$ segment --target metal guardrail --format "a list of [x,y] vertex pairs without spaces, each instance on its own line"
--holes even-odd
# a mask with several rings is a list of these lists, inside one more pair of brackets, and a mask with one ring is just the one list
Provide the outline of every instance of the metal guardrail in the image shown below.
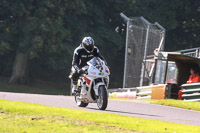
[[184,84],[180,87],[182,87],[185,89],[181,92],[183,92],[183,95],[182,96],[185,101],[200,101],[200,83],[195,83],[191,84]]
[[165,92],[166,94],[167,84],[159,84],[157,85],[153,85],[140,87],[136,87],[137,89],[137,99],[163,99],[167,98]]
[[169,86],[166,84],[157,84],[159,85],[154,85],[132,88],[126,88],[112,89],[108,89],[110,99],[111,98],[121,98],[138,99],[160,99],[169,98],[168,93],[166,93],[167,90],[171,91],[171,89],[167,87]]
[[137,89],[137,99],[151,99],[152,87],[150,86],[144,86],[142,87],[136,87]]

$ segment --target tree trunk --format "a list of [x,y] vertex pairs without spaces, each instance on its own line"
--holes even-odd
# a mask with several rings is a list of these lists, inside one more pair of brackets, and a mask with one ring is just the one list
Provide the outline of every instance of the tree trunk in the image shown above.
[[12,75],[9,81],[11,83],[25,84],[28,83],[29,79],[28,81],[28,54],[26,53],[22,53],[18,51],[17,52],[13,68]]

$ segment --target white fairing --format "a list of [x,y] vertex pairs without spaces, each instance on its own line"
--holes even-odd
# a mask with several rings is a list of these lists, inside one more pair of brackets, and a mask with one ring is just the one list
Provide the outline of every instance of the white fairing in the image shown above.
[[79,80],[78,86],[82,88],[83,89],[87,88],[87,94],[80,94],[80,100],[84,102],[89,103],[96,102],[96,101],[93,97],[91,91],[95,90],[94,91],[95,95],[98,96],[98,90],[99,86],[105,86],[106,90],[108,87],[109,83],[109,79],[110,71],[108,67],[106,66],[104,61],[97,57],[95,57],[86,63],[89,65],[82,68],[85,71],[87,71],[87,74],[83,74],[85,75]]
[[110,72],[107,66],[106,66],[104,61],[102,61],[102,66],[101,71],[97,68],[88,62],[87,64],[89,65],[88,72],[88,73],[87,77],[91,77],[96,78],[94,77],[98,78],[101,77],[105,77],[111,74],[110,73]]

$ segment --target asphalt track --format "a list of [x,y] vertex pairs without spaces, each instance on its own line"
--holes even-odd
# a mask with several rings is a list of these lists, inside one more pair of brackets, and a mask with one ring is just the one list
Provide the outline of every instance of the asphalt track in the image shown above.
[[98,110],[97,105],[94,103],[88,105],[88,107],[84,108],[77,107],[73,97],[67,96],[44,95],[34,94],[14,93],[0,92],[0,99],[4,99],[14,101],[18,101],[35,103],[40,104],[57,107],[62,107],[66,108],[82,110],[91,111],[95,111],[102,112],[119,114],[128,116],[144,118],[166,121],[170,122],[177,123],[200,126],[200,111],[194,111],[183,109],[178,108],[152,104],[133,101],[123,100],[109,100],[108,106],[106,110],[107,111],[102,111]]

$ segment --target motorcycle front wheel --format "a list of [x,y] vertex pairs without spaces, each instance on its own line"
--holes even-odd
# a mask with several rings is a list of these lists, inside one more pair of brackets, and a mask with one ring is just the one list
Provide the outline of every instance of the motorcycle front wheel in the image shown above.
[[82,102],[78,97],[80,97],[76,95],[75,98],[76,104],[80,107],[85,107],[89,104],[87,103]]
[[105,110],[107,108],[108,100],[108,96],[107,91],[105,87],[106,86],[99,86],[98,92],[99,94],[97,101],[97,105],[100,110]]

